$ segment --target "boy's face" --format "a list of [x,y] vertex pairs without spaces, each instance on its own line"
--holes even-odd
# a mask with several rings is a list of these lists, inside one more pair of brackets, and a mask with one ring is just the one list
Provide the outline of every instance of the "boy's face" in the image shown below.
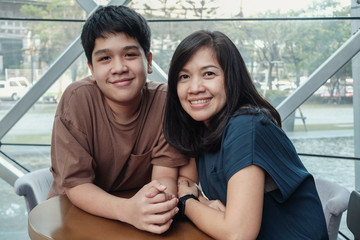
[[152,72],[152,65],[151,67],[152,56],[150,52],[148,59],[138,41],[124,33],[117,33],[115,34],[108,34],[106,38],[100,38],[96,39],[94,49],[92,53],[92,65],[88,64],[93,78],[104,95],[106,100],[111,108],[116,108],[120,105],[125,106],[136,107],[140,102],[142,89],[146,81],[147,75]]

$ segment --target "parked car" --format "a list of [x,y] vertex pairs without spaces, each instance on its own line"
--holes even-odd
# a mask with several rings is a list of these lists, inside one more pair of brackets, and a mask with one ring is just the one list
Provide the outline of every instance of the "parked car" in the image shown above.
[[24,96],[29,89],[31,85],[25,77],[14,77],[13,78],[9,78],[9,79],[4,81],[0,81],[0,99],[4,99],[16,101],[17,100]]

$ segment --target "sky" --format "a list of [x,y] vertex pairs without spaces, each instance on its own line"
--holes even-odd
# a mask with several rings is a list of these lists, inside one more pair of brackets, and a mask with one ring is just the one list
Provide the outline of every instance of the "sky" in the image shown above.
[[[298,1],[290,0],[218,0],[222,3],[219,10],[219,14],[229,15],[230,13],[232,16],[237,14],[240,10],[240,2],[242,2],[244,17],[252,15],[258,12],[263,12],[267,10],[271,10],[274,11],[278,9],[284,12],[290,10],[290,9],[297,10],[303,9],[310,5],[314,0],[296,0]],[[351,0],[336,0],[345,6],[351,4]]]

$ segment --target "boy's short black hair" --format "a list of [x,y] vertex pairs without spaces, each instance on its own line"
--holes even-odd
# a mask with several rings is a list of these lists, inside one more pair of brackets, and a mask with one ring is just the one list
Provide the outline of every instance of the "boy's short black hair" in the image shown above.
[[96,38],[105,38],[109,34],[124,33],[137,40],[143,49],[146,56],[149,54],[151,41],[151,31],[145,19],[139,14],[130,8],[125,6],[112,6],[100,7],[88,18],[83,27],[81,36],[81,40],[88,61],[92,66],[92,53],[94,49]]

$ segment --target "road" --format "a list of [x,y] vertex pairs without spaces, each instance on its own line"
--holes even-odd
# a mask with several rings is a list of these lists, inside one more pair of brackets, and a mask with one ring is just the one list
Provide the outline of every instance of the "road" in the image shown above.
[[[22,134],[44,134],[51,133],[52,129],[53,121],[57,105],[55,104],[49,104],[37,103],[30,109],[8,133],[9,134],[13,134],[17,135]],[[0,104],[0,120],[5,116],[10,109],[14,106],[15,102],[9,101],[2,101]]]
[[[37,103],[28,113],[24,115],[14,127],[10,130],[8,134],[16,134],[14,135],[23,134],[51,134],[54,116],[57,104],[47,104]],[[348,127],[349,125],[353,127],[353,110],[352,105],[316,105],[318,106],[310,105],[305,105],[300,108],[304,117],[306,118],[305,122],[309,125],[316,124],[337,124]],[[0,120],[11,108],[14,104],[14,102],[8,101],[4,101],[0,103]],[[298,118],[294,121],[296,125],[302,125],[302,120]],[[300,116],[299,110],[296,110],[296,117]]]
[[[311,106],[311,107],[305,105],[300,108],[303,114],[306,119],[306,124],[329,124],[333,123],[346,124],[353,124],[354,120],[353,118],[354,114],[353,113],[353,109],[352,105],[325,105],[323,108],[320,104],[318,107]],[[296,119],[296,124],[302,124],[300,119]],[[300,116],[300,113],[298,109],[296,112],[296,116]]]

